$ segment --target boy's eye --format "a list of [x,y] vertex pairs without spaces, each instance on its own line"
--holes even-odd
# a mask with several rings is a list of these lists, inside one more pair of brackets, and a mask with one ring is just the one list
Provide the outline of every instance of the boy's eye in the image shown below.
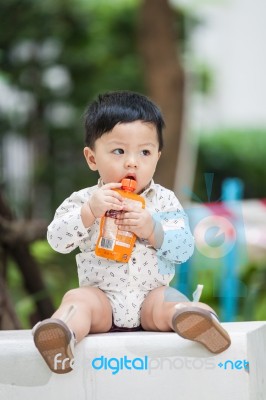
[[118,155],[123,154],[124,154],[124,150],[120,148],[113,150],[113,153]]
[[146,156],[150,155],[150,151],[148,150],[143,150],[141,151],[142,155]]

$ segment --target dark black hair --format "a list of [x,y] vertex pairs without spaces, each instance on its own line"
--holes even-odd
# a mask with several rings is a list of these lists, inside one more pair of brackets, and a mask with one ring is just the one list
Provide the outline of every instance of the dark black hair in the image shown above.
[[159,152],[163,148],[163,142],[162,131],[165,125],[161,112],[155,104],[145,96],[141,94],[129,91],[115,91],[98,95],[98,98],[89,105],[85,112],[85,145],[93,149],[96,140],[106,133],[112,130],[116,124],[132,122],[138,120],[151,123],[155,125],[157,132],[159,147]]

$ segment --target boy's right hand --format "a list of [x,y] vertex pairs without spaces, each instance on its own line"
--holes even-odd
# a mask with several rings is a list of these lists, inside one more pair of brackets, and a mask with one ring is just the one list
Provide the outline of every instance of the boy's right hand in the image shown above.
[[109,183],[104,185],[93,193],[88,203],[92,213],[95,218],[99,218],[104,216],[105,212],[109,210],[115,210],[119,211],[123,209],[123,197],[117,192],[111,189],[120,189],[122,185],[121,183]]

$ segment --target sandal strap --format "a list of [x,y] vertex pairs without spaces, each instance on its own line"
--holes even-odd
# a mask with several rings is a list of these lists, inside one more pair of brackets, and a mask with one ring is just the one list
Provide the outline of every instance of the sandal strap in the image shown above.
[[196,289],[193,293],[192,298],[193,296],[193,302],[199,302],[200,298],[201,297],[204,286],[202,284],[198,284]]
[[[65,329],[68,329],[71,333],[71,338],[70,342],[71,350],[73,350],[76,343],[76,339],[75,334],[71,329],[70,330],[66,324],[66,322],[70,320],[73,315],[75,314],[76,310],[76,306],[74,305],[70,305],[70,306],[63,314],[60,318],[61,319],[55,319],[51,318],[48,320],[52,320],[56,321],[57,320],[63,322],[65,325]],[[43,321],[39,321],[32,329],[32,331],[31,331],[33,336],[35,335],[36,331]]]
[[63,314],[60,318],[60,320],[61,320],[65,323],[67,323],[72,317],[76,312],[76,306],[74,305],[70,305],[69,307]]

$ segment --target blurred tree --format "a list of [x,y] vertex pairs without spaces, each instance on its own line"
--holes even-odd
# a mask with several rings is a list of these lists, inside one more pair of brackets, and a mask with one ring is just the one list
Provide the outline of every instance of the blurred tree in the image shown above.
[[[75,189],[96,182],[96,176],[86,171],[82,153],[83,142],[82,115],[86,104],[100,92],[108,90],[125,89],[142,91],[142,81],[140,64],[135,47],[135,24],[137,8],[131,1],[129,4],[104,2],[104,7],[94,2],[85,2],[81,0],[52,1],[40,2],[32,0],[3,0],[0,5],[1,24],[0,43],[0,72],[2,79],[13,92],[14,103],[1,112],[0,106],[0,130],[2,138],[14,131],[18,135],[23,135],[34,147],[34,175],[28,198],[28,205],[23,212],[30,217],[40,215],[50,218],[55,208],[65,196]],[[15,211],[21,211],[23,207],[18,203]],[[13,197],[11,206],[15,206]]]
[[171,7],[168,1],[164,0],[143,0],[140,10],[139,27],[139,46],[142,57],[145,79],[147,90],[153,100],[160,106],[166,121],[165,142],[165,147],[160,160],[159,166],[156,172],[156,180],[166,187],[173,189],[180,141],[182,131],[184,96],[184,73],[181,61],[181,53],[180,34],[183,21],[183,16]]
[[[7,265],[8,257],[11,256],[19,267],[24,285],[26,289],[30,294],[34,295],[42,293],[41,297],[36,297],[36,315],[31,317],[33,322],[43,319],[52,314],[54,310],[51,300],[46,290],[43,279],[38,267],[38,264],[35,259],[31,254],[29,247],[29,243],[37,239],[39,235],[44,236],[46,229],[46,224],[34,222],[32,224],[14,221],[14,218],[0,191],[0,253],[1,257],[0,284],[1,293],[0,298],[0,329],[6,329],[11,327],[18,328],[19,326],[18,321],[14,312],[7,287]],[[7,320],[6,316],[10,317]]]
[[[16,206],[16,211],[28,216],[45,216],[50,218],[53,211],[65,195],[78,188],[96,182],[96,177],[89,172],[86,174],[81,150],[83,146],[81,117],[86,104],[98,93],[106,90],[127,89],[143,92],[145,86],[148,93],[160,106],[167,122],[165,141],[165,151],[161,159],[156,178],[167,187],[173,187],[175,170],[181,133],[183,101],[184,76],[180,59],[181,45],[184,41],[183,15],[172,9],[166,0],[145,0],[139,5],[137,1],[119,2],[114,3],[76,0],[37,2],[33,0],[3,0],[0,5],[1,24],[0,43],[0,80],[10,87],[9,99],[2,108],[0,95],[0,131],[2,138],[2,147],[11,132],[27,137],[30,149],[33,143],[34,153],[33,167],[34,173],[31,185],[26,193],[27,205],[17,202],[13,194],[12,207]],[[139,55],[136,46],[137,12],[139,15]],[[24,170],[18,164],[17,169]]]
[[[121,1],[47,0],[43,2],[32,0],[1,0],[0,5],[1,26],[0,39],[0,92],[0,145],[4,187],[9,195],[9,203],[0,203],[0,227],[2,235],[2,248],[16,260],[24,277],[24,283],[30,293],[44,290],[36,265],[30,255],[30,242],[44,235],[43,225],[37,223],[17,224],[14,214],[30,219],[40,217],[50,219],[56,207],[69,193],[96,182],[97,177],[87,170],[82,154],[83,141],[82,116],[85,105],[101,91],[127,89],[142,92],[146,91],[161,107],[167,123],[164,155],[160,162],[157,179],[169,188],[173,186],[175,170],[181,131],[184,77],[179,55],[181,36],[182,15],[175,12],[166,0],[145,0],[139,5],[138,1]],[[27,202],[17,201],[15,188],[30,183],[24,191]],[[51,313],[51,305],[48,300],[45,312],[42,302],[37,303],[40,318]],[[23,171],[27,166],[29,175],[33,170],[33,175],[22,182]],[[139,54],[136,41],[137,16],[139,17]],[[32,157],[32,163],[24,164],[21,159],[25,150],[24,159]],[[11,191],[9,178],[14,180]],[[7,163],[11,169],[7,176]],[[12,217],[5,214],[6,207]]]
[[244,198],[266,198],[266,187],[261,183],[266,181],[266,173],[264,165],[266,154],[266,131],[262,129],[252,129],[241,130],[233,129],[208,131],[200,137],[197,165],[197,172],[195,178],[194,191],[202,200],[207,201],[205,183],[203,177],[203,172],[212,171],[215,175],[214,182],[212,188],[212,201],[217,201],[221,196],[221,187],[224,180],[229,177],[236,177],[241,179],[244,183]]
[[[31,219],[39,216],[50,219],[57,205],[70,193],[77,189],[96,182],[97,177],[88,171],[82,154],[83,143],[82,115],[86,104],[100,92],[109,90],[126,89],[142,91],[142,83],[140,63],[135,48],[135,24],[137,8],[133,3],[123,4],[105,2],[104,6],[95,2],[85,2],[81,0],[49,0],[42,2],[31,0],[2,0],[0,4],[1,28],[0,39],[0,150],[2,154],[0,166],[3,173],[1,190],[9,188],[9,178],[14,180],[13,191],[5,190],[9,196],[8,203],[3,200],[0,204],[1,256],[0,264],[3,280],[7,280],[6,267],[10,255],[16,262],[24,279],[24,286],[30,294],[46,292],[35,261],[30,252],[30,243],[41,236],[45,236],[43,225],[16,223],[14,214]],[[27,204],[19,202],[14,196],[15,190],[21,183],[21,173],[25,165],[20,161],[27,145],[29,149],[24,158],[31,154],[33,148],[33,163],[31,167],[34,174],[31,184],[26,190]],[[49,316],[52,310],[49,298],[45,293],[35,299],[39,319]],[[9,177],[6,175],[7,167],[11,168]],[[6,295],[3,301],[8,306]]]

